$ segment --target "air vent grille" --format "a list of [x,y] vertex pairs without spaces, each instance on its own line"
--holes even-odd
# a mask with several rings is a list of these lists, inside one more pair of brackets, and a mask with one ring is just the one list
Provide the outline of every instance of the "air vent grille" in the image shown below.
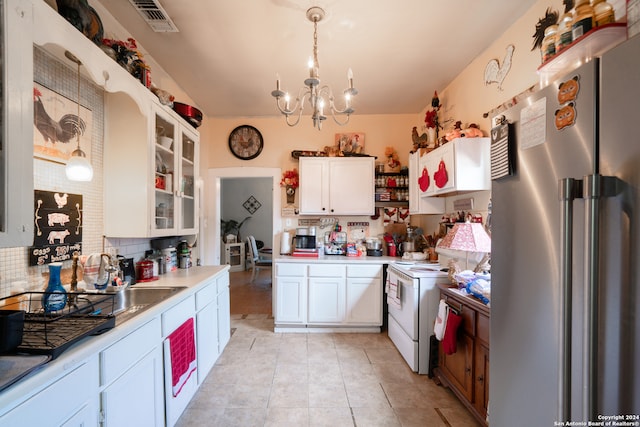
[[129,0],[130,2],[151,28],[155,32],[177,32],[179,31],[166,12],[157,0]]

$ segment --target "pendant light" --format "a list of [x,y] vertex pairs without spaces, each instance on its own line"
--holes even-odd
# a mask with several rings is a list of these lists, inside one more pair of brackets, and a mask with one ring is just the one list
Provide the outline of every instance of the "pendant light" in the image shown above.
[[[93,169],[85,154],[80,147],[80,137],[83,127],[79,126],[76,133],[77,141],[77,148],[71,153],[71,157],[68,159],[65,170],[66,177],[72,181],[76,181],[87,182],[92,180],[93,176]],[[78,69],[77,76],[77,94],[78,98],[77,105],[77,115],[79,123],[80,121],[80,82],[81,76],[80,71],[81,61],[68,51],[65,51],[65,56],[69,59],[77,64]]]

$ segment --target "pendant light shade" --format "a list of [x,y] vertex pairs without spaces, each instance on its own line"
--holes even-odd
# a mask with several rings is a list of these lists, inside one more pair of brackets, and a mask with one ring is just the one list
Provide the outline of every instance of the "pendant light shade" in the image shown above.
[[[67,179],[74,181],[87,182],[92,180],[93,176],[93,169],[91,164],[87,158],[85,153],[80,149],[80,136],[84,131],[84,124],[83,124],[76,127],[77,147],[72,153],[66,164],[65,172]],[[77,123],[83,123],[80,117],[80,78],[81,80],[80,69],[81,63],[74,55],[67,51],[66,50],[65,56],[72,61],[76,63],[78,68],[77,78],[77,94],[78,98],[77,105]]]
[[67,178],[72,181],[76,181],[87,182],[92,180],[93,176],[93,169],[84,152],[78,148],[72,152],[72,154],[67,163],[65,171]]

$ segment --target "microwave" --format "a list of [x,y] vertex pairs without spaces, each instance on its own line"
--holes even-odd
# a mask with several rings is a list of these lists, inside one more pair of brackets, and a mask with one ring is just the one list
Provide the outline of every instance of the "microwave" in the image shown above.
[[295,249],[316,249],[316,235],[296,235],[294,241],[295,239]]

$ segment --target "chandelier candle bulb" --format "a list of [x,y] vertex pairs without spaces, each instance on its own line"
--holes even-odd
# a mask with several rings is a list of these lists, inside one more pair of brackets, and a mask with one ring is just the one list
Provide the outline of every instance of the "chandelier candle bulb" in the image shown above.
[[280,79],[279,74],[276,74],[276,90],[279,91],[280,89]]
[[351,89],[353,89],[353,73],[351,68],[349,68],[347,73],[349,85],[350,90]]

